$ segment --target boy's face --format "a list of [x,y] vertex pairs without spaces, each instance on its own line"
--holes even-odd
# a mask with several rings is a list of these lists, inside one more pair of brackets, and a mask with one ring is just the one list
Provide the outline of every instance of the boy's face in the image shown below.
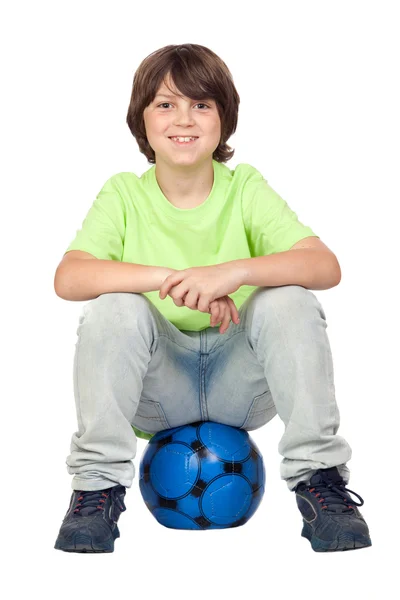
[[[156,162],[161,160],[169,164],[185,166],[192,166],[197,163],[203,162],[206,158],[211,157],[220,142],[221,134],[221,124],[217,108],[216,102],[210,99],[201,101],[184,97],[180,97],[180,93],[173,84],[171,79],[167,78],[167,83],[172,90],[174,97],[167,97],[173,94],[164,83],[159,88],[154,99],[145,109],[143,114],[147,138],[149,143],[156,155]],[[171,140],[170,136],[197,137],[196,141],[186,144],[178,144]]]

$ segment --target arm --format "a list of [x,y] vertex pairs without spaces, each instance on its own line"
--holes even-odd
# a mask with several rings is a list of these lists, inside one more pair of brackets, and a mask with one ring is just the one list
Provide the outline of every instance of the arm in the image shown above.
[[274,287],[272,286],[298,285],[308,289],[319,290],[329,289],[339,284],[341,280],[341,271],[339,263],[334,253],[317,238],[306,238],[293,246],[290,250],[270,255],[232,261],[224,264],[230,264],[241,270],[242,274],[243,285]]
[[57,295],[65,300],[84,301],[93,299],[104,293],[121,292],[139,293],[159,290],[166,277],[175,271],[173,269],[153,266],[98,259],[87,253],[81,253],[81,258],[67,256],[80,251],[72,251],[67,253],[56,270],[54,281],[54,288]]

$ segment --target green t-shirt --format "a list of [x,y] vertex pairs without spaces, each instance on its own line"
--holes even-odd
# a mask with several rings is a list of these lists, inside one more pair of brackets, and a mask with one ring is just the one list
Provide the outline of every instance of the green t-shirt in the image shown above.
[[[240,259],[244,259],[286,251],[303,238],[316,235],[311,228],[302,224],[286,202],[270,186],[257,169],[246,163],[241,163],[231,170],[227,165],[213,160],[214,176],[213,187],[207,199],[200,205],[192,209],[181,209],[172,205],[163,194],[157,182],[154,165],[140,176],[130,172],[121,172],[108,179],[95,199],[74,239],[65,251],[78,250],[87,252],[99,259],[111,260],[183,270],[191,267],[212,265]],[[210,326],[210,315],[184,307],[177,307],[169,295],[163,301],[159,297],[159,291],[143,292],[165,318],[181,330],[200,331]],[[238,310],[256,287],[244,285],[230,295]]]

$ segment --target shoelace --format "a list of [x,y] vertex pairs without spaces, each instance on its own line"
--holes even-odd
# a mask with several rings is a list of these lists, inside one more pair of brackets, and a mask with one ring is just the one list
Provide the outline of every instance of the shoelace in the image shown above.
[[73,511],[75,515],[86,516],[93,514],[98,510],[104,511],[104,505],[110,493],[110,491],[115,504],[112,510],[112,518],[117,518],[120,512],[126,511],[126,507],[121,497],[114,490],[112,487],[111,490],[107,492],[103,490],[95,491],[80,491],[79,494],[78,501]]
[[[109,494],[102,491],[81,491],[76,505],[73,512],[83,514],[82,509],[89,509],[84,511],[85,516],[95,513],[98,509],[100,510],[104,510],[104,504]],[[98,504],[103,503],[100,505]]]
[[348,503],[349,499],[348,493],[354,494],[361,502],[360,504],[349,498],[355,506],[362,506],[364,503],[363,499],[355,492],[345,487],[345,484],[336,484],[324,482],[317,484],[313,484],[313,486],[308,488],[310,493],[311,493],[316,497],[321,497],[319,500],[320,503],[326,503],[321,507],[331,513],[352,513],[354,506]]

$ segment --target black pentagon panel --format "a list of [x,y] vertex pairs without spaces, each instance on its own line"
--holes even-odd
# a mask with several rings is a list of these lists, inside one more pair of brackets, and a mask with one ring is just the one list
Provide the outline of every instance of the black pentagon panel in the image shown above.
[[176,500],[174,499],[170,499],[164,498],[160,496],[159,499],[158,504],[160,508],[163,508],[176,509],[178,504]]
[[190,491],[190,496],[192,496],[196,498],[198,498],[202,495],[203,491],[203,490],[194,486]]
[[196,484],[196,488],[197,487],[203,491],[207,486],[207,482],[201,479],[199,479]]
[[190,445],[190,446],[196,453],[200,451],[204,447],[200,440],[199,439],[195,439]]
[[259,455],[254,447],[251,447],[251,451],[250,456],[251,460],[255,461],[256,463],[259,459]]
[[207,486],[207,483],[203,480],[201,479],[200,478],[190,491],[190,495],[199,498]]
[[163,446],[172,442],[173,438],[172,434],[171,436],[167,436],[161,439],[156,442],[156,447],[159,448],[163,447]]
[[238,527],[244,525],[247,521],[248,519],[246,517],[242,517],[242,518],[238,520],[233,522],[231,525],[231,527]]
[[198,455],[200,459],[207,458],[208,455],[210,454],[208,449],[204,446],[201,446],[197,451],[197,455]]
[[243,470],[243,465],[240,463],[235,463],[237,462],[233,463],[225,463],[223,469],[225,474],[226,473],[234,473],[241,474]]
[[212,524],[209,520],[202,516],[198,516],[200,517],[196,517],[194,520],[202,529],[206,529],[209,528]]

